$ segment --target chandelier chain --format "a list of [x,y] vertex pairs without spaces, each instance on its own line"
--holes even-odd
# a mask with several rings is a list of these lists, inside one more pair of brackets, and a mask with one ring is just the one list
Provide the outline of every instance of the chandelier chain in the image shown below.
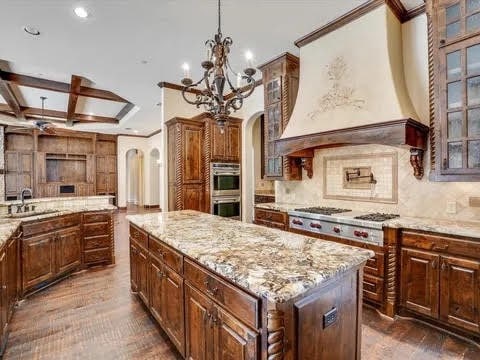
[[218,0],[218,33],[221,34],[221,0]]

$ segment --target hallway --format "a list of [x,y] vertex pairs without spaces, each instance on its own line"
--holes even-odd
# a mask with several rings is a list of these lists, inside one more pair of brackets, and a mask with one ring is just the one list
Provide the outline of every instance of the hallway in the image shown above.
[[[125,212],[121,212],[116,215],[116,265],[106,268],[97,268],[77,273],[68,279],[37,294],[32,296],[20,304],[14,316],[11,333],[4,359],[160,359],[164,360],[181,359],[163,332],[159,329],[135,295],[130,294],[128,236]],[[480,349],[443,333],[415,322],[400,320],[393,322],[383,319],[372,310],[364,309],[364,325],[362,342],[362,359],[422,359],[480,359]]]

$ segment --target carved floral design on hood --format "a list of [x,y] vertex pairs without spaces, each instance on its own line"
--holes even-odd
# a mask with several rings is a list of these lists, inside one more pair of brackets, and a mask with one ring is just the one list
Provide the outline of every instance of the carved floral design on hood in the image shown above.
[[328,78],[333,82],[331,87],[327,93],[320,97],[318,101],[318,108],[308,114],[311,120],[315,120],[318,115],[328,111],[332,111],[338,108],[342,108],[351,107],[357,109],[362,109],[365,104],[365,100],[357,98],[355,96],[356,89],[343,83],[348,83],[348,66],[343,57],[344,56],[337,56],[330,64],[326,65]]

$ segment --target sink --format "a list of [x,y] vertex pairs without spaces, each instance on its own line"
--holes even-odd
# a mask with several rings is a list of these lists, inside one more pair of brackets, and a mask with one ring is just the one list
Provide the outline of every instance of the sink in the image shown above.
[[46,214],[55,213],[59,211],[54,209],[48,209],[50,210],[36,211],[32,211],[17,213],[8,214],[6,217],[7,218],[11,218],[15,219],[18,218],[22,218],[35,216],[44,215]]

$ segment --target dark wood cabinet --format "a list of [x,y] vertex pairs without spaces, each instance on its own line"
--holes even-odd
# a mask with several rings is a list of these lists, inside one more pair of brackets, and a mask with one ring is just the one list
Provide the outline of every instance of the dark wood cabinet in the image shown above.
[[149,289],[148,284],[149,270],[148,255],[147,251],[139,247],[136,256],[137,256],[136,260],[137,274],[137,285],[138,283],[137,290],[138,294],[145,304],[149,307]]
[[22,284],[23,294],[43,283],[51,281],[55,276],[55,233],[47,233],[22,240]]
[[211,325],[213,302],[205,296],[189,285],[187,284],[185,291],[185,312],[186,334],[186,358],[190,360],[208,360],[213,359],[213,328]]
[[402,249],[402,288],[401,292],[402,296],[402,305],[411,310],[432,317],[438,317],[439,303],[439,277],[438,266],[440,258],[439,255],[413,250]]
[[266,226],[271,228],[275,228],[283,230],[288,230],[289,226],[289,218],[287,213],[279,211],[271,210],[255,207],[254,224]]
[[[150,310],[152,314],[160,325],[165,329],[164,308],[164,301],[165,297],[164,294],[163,277],[164,279],[163,265],[158,261],[152,258],[149,264],[149,283],[150,281],[149,290],[150,297],[149,302],[150,306]],[[135,270],[131,269],[131,279],[138,277],[138,274],[133,272]],[[137,290],[137,286],[132,286],[132,290],[136,292]],[[132,280],[132,284],[137,281]]]
[[206,144],[210,147],[210,160],[220,162],[240,162],[241,156],[241,119],[231,118],[226,122],[223,128],[218,125],[212,118],[206,118],[206,127],[211,127],[205,130],[211,132],[210,144]]
[[181,354],[185,355],[185,331],[184,294],[184,282],[183,277],[178,274],[165,265],[163,270],[162,287],[162,292],[164,296],[163,305],[164,317],[164,328],[171,340],[175,345]]
[[97,212],[89,212],[83,214],[83,257],[85,265],[104,264],[111,264],[115,263],[114,248],[114,235],[113,214],[109,211],[101,211]]
[[204,158],[204,142],[203,133],[204,129],[203,122],[179,118],[174,118],[167,122],[168,140],[168,163],[169,195],[169,211],[188,209],[201,211],[205,211],[203,194],[205,185],[204,172],[205,167]]
[[401,306],[407,310],[427,317],[454,330],[466,331],[478,337],[480,333],[480,243],[467,239],[412,231],[402,231],[402,253],[401,276]]
[[475,261],[449,256],[442,256],[440,268],[440,296],[441,300],[440,309],[440,318],[450,324],[476,332],[480,332],[480,261]]
[[6,341],[7,336],[8,324],[9,320],[8,315],[8,299],[7,286],[8,282],[7,265],[7,259],[5,249],[0,252],[0,307],[0,324],[1,346],[2,350]]
[[18,247],[20,235],[16,234],[10,238],[6,244],[7,268],[7,289],[8,315],[9,321],[13,314],[14,308],[16,303],[18,299],[19,267],[19,247]]
[[212,321],[214,325],[214,349],[215,359],[224,360],[250,360],[257,359],[258,355],[258,341],[259,335],[254,331],[250,329],[227,312],[218,306],[215,307],[216,313],[215,317]]
[[[32,188],[35,197],[83,196],[100,195],[116,195],[117,189],[117,172],[116,165],[117,159],[116,136],[65,130],[66,129],[56,129],[55,134],[47,134],[35,129],[20,129],[8,126],[5,130],[6,140],[5,148],[6,164],[6,171],[5,178],[7,199],[17,199],[20,195],[21,188]],[[63,185],[74,185],[74,192],[63,193],[60,188]]]
[[302,176],[300,164],[297,159],[281,156],[276,153],[274,141],[280,138],[289,121],[295,103],[298,90],[299,74],[299,58],[289,53],[286,53],[258,67],[262,72],[264,88],[264,100],[265,104],[264,123],[264,175],[265,179],[278,180],[301,180]]
[[80,225],[57,232],[55,236],[55,242],[56,275],[60,275],[80,267],[82,262],[82,236]]
[[5,194],[7,199],[15,199],[19,197],[20,193],[23,188],[32,188],[33,182],[33,156],[31,151],[7,151],[5,153]]
[[138,269],[138,254],[139,248],[137,244],[130,239],[130,275],[131,289],[133,292],[137,292],[139,287],[138,282],[138,276],[139,278]]
[[427,4],[432,30],[431,34],[432,52],[430,59],[433,71],[431,77],[433,93],[431,95],[436,110],[431,114],[432,150],[432,179],[442,181],[480,181],[480,97],[477,90],[480,83],[480,68],[477,63],[480,56],[480,7],[475,1],[453,0],[428,0]]

